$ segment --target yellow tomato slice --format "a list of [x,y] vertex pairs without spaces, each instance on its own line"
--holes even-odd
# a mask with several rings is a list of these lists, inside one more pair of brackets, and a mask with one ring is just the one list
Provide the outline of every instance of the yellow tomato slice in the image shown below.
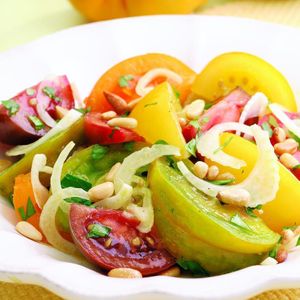
[[224,53],[212,60],[196,78],[192,86],[192,90],[194,93],[208,101],[214,101],[230,92],[233,88],[240,87],[251,95],[259,91],[265,94],[271,102],[279,103],[291,111],[297,111],[297,106],[293,92],[289,84],[283,75],[275,68],[270,64],[262,59],[250,54],[238,52]]
[[[281,231],[283,226],[300,225],[300,213],[299,215],[300,207],[300,183],[296,177],[291,172],[278,162],[280,165],[279,171],[280,177],[279,189],[275,199],[263,206],[263,214],[260,216],[271,229],[277,232]],[[256,146],[251,142],[230,133],[223,133],[220,138],[220,143],[223,144],[228,141],[230,137],[234,136],[223,150],[228,154],[243,160],[247,162],[247,166],[238,170],[222,166],[208,160],[206,162],[210,165],[217,165],[219,168],[221,173],[228,172],[232,173],[236,178],[236,183],[243,181],[249,174],[253,168],[258,158],[258,151]]]

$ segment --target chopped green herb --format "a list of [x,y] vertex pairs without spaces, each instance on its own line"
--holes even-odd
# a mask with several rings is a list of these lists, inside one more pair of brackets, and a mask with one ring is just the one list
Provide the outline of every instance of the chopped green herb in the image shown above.
[[201,124],[203,125],[208,123],[210,118],[207,116],[203,117],[203,119],[201,120]]
[[195,137],[194,139],[190,140],[185,146],[186,150],[192,155],[195,157],[196,157],[196,153],[197,149],[196,146],[197,148],[197,142]]
[[280,247],[280,243],[277,243],[273,249],[269,252],[269,257],[273,257],[272,258],[276,259],[278,251]]
[[90,112],[91,111],[91,107],[87,107],[85,108],[77,108],[76,110],[81,113],[85,115],[86,114]]
[[221,146],[220,144],[220,147],[216,149],[213,153],[214,154],[215,154],[227,147],[233,139],[235,137],[233,136],[229,137]]
[[92,186],[92,184],[91,183],[76,176],[70,174],[66,174],[62,180],[61,179],[61,184],[62,188],[72,187],[81,188],[86,191],[88,191]]
[[269,123],[265,122],[261,125],[263,129],[263,130],[268,132],[269,137],[272,137],[273,133],[272,129],[271,128]]
[[50,98],[51,99],[55,100],[56,102],[60,102],[63,100],[55,95],[55,91],[54,88],[47,86],[45,86],[42,90],[44,94]]
[[300,236],[297,241],[296,247],[297,246],[299,246],[300,244]]
[[180,97],[180,93],[177,89],[173,87],[173,90],[176,97],[178,100]]
[[9,116],[15,115],[18,112],[20,107],[18,103],[14,100],[10,99],[11,100],[5,100],[1,102],[0,103],[8,110]]
[[230,184],[234,182],[234,179],[225,179],[223,180],[216,180],[208,181],[211,183],[217,185],[226,185]]
[[112,130],[112,131],[109,135],[108,137],[111,139],[113,139],[114,135],[120,128],[121,127],[115,126]]
[[149,103],[144,105],[144,108],[151,106],[157,105],[159,103],[157,102],[152,102],[154,103]]
[[28,197],[26,208],[26,212],[24,209],[24,207],[22,207],[18,208],[18,210],[22,219],[22,220],[26,221],[27,220],[36,213],[34,206],[30,197]]
[[169,156],[166,156],[166,159],[170,167],[176,170],[178,170],[177,163],[177,161],[173,158],[175,157],[171,155],[167,155]]
[[91,155],[93,160],[98,160],[102,159],[105,155],[106,154],[108,153],[109,149],[108,147],[103,146],[96,144],[92,147],[92,150]]
[[36,130],[38,131],[44,128],[45,126],[44,124],[37,116],[31,115],[32,116],[28,116],[29,121],[31,122],[35,129]]
[[279,127],[279,125],[276,119],[272,116],[270,116],[268,121],[270,125],[276,128],[277,127]]
[[262,205],[258,205],[255,207],[246,207],[246,212],[249,216],[257,218],[255,217],[257,217],[255,213],[254,214],[254,210],[260,210],[262,207]]
[[230,220],[230,223],[239,227],[247,230],[251,230],[251,229],[242,219],[239,214],[236,214],[232,216]]
[[200,275],[207,276],[210,274],[197,262],[196,262],[184,259],[185,258],[181,258],[177,260],[177,264],[183,269],[192,273],[196,275]]
[[299,145],[300,143],[300,138],[291,131],[288,131],[289,136],[295,140]]
[[69,197],[71,198],[67,198],[63,200],[69,203],[75,203],[82,204],[86,206],[91,206],[92,204],[92,202],[90,200],[79,197]]
[[135,144],[135,142],[126,142],[128,143],[124,143],[123,146],[123,147],[126,151],[133,152]]
[[123,75],[125,76],[121,76],[119,79],[118,83],[121,88],[128,87],[129,85],[129,81],[133,80],[134,78],[134,76],[132,75]]
[[34,90],[35,89],[30,88],[26,89],[26,94],[29,96],[34,96],[36,91]]
[[206,110],[210,108],[215,104],[213,103],[205,103],[204,109]]
[[292,168],[293,170],[298,169],[300,168],[300,164],[298,164]]
[[130,111],[126,111],[128,112],[124,112],[121,116],[120,114],[120,117],[128,117],[130,113]]
[[165,141],[163,140],[159,140],[157,141],[153,144],[163,145],[167,145],[169,144]]
[[193,120],[189,122],[189,126],[190,125],[197,129],[201,129],[201,127],[198,121],[199,120]]
[[112,229],[109,227],[103,225],[99,223],[94,223],[96,224],[91,224],[88,229],[89,231],[87,235],[88,238],[96,238],[105,237],[109,236],[109,232],[110,233]]
[[293,231],[298,227],[297,225],[293,225],[291,226],[283,226],[282,229],[284,230],[288,230],[289,229]]

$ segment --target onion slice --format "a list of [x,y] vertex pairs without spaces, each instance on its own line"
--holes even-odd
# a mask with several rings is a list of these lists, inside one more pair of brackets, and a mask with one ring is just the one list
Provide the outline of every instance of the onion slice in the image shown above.
[[49,114],[46,110],[46,108],[44,104],[40,101],[38,101],[36,107],[39,118],[48,126],[51,128],[55,127],[57,123],[56,122]]
[[298,137],[300,138],[300,128],[293,120],[288,117],[282,109],[280,105],[273,103],[269,105],[269,107],[272,113],[277,117],[279,121],[283,123],[285,127]]
[[43,185],[41,183],[39,177],[39,173],[43,171],[45,169],[47,160],[46,156],[43,154],[36,154],[33,159],[32,163],[31,172],[31,181],[34,197],[39,208],[42,209],[49,197],[49,192],[47,188]]
[[36,141],[30,144],[26,145],[20,145],[13,148],[7,151],[6,154],[8,156],[16,156],[25,154],[43,144],[49,139],[65,130],[71,126],[82,117],[81,113],[73,109],[68,112],[66,116],[57,123],[56,126],[51,129],[42,137]]
[[[197,177],[188,169],[182,161],[178,163],[178,168],[186,179],[194,186],[206,194],[215,197],[220,191],[241,188],[246,190],[251,194],[251,199],[247,206],[252,207],[272,201],[274,199],[279,188],[279,182],[280,178],[279,173],[279,167],[276,155],[269,139],[268,133],[264,131],[256,124],[245,130],[248,135],[249,131],[255,138],[259,152],[258,159],[253,169],[247,178],[242,182],[238,184],[229,186],[221,186],[215,185]],[[228,122],[224,130],[236,130],[236,126],[230,127]]]
[[223,132],[235,130],[236,131],[240,131],[249,135],[253,135],[250,127],[245,125],[234,122],[230,122],[226,123],[222,123],[216,125],[199,137],[197,145],[197,151],[203,156],[207,158],[224,166],[233,167],[231,168],[239,169],[242,167],[246,166],[246,162],[235,157],[229,155],[224,152],[223,149],[226,145],[220,145],[220,140],[219,142],[220,134]]
[[150,92],[154,88],[148,86],[155,78],[160,77],[165,77],[171,81],[177,84],[181,84],[183,81],[182,77],[176,73],[168,69],[164,68],[154,68],[145,74],[138,80],[135,91],[137,92],[135,93],[141,97],[143,97]]

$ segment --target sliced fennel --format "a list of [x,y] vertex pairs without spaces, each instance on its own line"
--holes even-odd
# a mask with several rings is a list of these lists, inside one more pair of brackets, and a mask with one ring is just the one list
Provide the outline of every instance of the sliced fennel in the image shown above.
[[43,185],[41,183],[39,177],[39,173],[43,171],[46,167],[47,157],[43,154],[36,154],[33,159],[32,163],[31,172],[31,181],[33,192],[36,202],[40,209],[41,208],[42,208],[48,199],[49,197],[49,192],[47,188]]
[[25,154],[39,146],[54,136],[65,130],[71,126],[78,120],[82,117],[81,113],[73,109],[66,114],[66,116],[57,123],[56,126],[51,129],[42,137],[36,141],[30,144],[17,146],[7,151],[6,154],[8,156],[16,156]]
[[[252,207],[272,201],[275,197],[279,187],[279,167],[274,150],[269,140],[268,133],[262,130],[259,126],[255,125],[248,127],[248,125],[246,131],[243,124],[239,130],[245,132],[254,136],[259,152],[258,159],[253,169],[247,178],[242,182],[238,184],[229,186],[217,186],[195,176],[185,165],[182,161],[177,164],[180,171],[187,180],[198,189],[211,196],[216,196],[220,191],[241,188],[246,190],[251,194],[251,199],[247,206]],[[237,127],[233,122],[231,128],[228,122],[223,131],[234,130],[238,130]]]
[[298,137],[300,138],[300,128],[293,120],[288,117],[282,109],[280,105],[273,103],[269,105],[269,107],[271,111],[278,119],[280,121],[283,123],[285,127]]

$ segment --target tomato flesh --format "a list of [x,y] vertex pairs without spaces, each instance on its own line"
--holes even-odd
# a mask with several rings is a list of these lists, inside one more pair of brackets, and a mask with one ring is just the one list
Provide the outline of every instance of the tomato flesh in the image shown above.
[[[86,206],[76,204],[72,204],[70,211],[70,226],[73,239],[78,248],[85,257],[102,268],[108,270],[116,268],[132,268],[138,270],[144,275],[150,275],[158,273],[168,268],[174,264],[175,260],[162,246],[154,231],[146,234],[141,233],[135,228],[139,223],[135,218],[129,217],[121,211],[114,210],[90,208]],[[89,224],[99,223],[112,229],[107,237],[99,238],[87,238]],[[132,241],[138,237],[140,241],[140,245],[134,246]]]
[[90,113],[85,116],[84,125],[85,135],[91,144],[100,144],[104,145],[111,144],[115,144],[133,141],[137,142],[144,141],[143,137],[139,136],[138,134],[133,131],[129,129],[117,127],[112,127],[107,124],[107,122],[101,119],[101,114],[97,113]]

